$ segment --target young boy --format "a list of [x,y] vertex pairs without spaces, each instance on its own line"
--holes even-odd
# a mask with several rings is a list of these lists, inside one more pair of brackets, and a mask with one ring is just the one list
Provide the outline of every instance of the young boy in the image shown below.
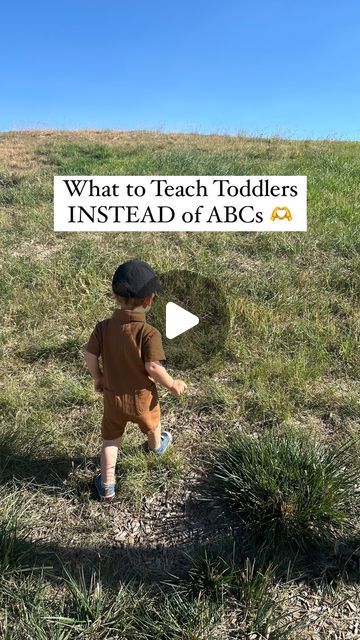
[[[94,380],[94,391],[103,394],[103,403],[101,465],[101,474],[95,478],[95,483],[100,499],[110,503],[115,495],[115,471],[118,449],[127,421],[137,423],[143,433],[147,435],[149,449],[158,455],[162,455],[172,440],[171,434],[160,429],[160,409],[156,381],[176,396],[180,396],[186,388],[186,384],[181,380],[174,380],[166,371],[162,364],[165,360],[160,332],[145,321],[145,312],[150,309],[155,293],[163,291],[154,271],[147,263],[140,260],[131,260],[120,265],[114,274],[112,282],[113,294],[120,307],[115,310],[111,317],[97,323],[87,343],[84,354],[87,366]],[[100,369],[98,359],[101,354],[102,370]]]

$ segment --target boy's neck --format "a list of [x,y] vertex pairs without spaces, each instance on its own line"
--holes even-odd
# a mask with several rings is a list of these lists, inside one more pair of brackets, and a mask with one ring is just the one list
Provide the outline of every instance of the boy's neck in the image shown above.
[[132,308],[127,307],[122,305],[119,305],[118,309],[125,310],[131,312],[135,312],[139,311],[145,313],[146,313],[147,309],[147,306],[145,309],[143,306],[139,306]]

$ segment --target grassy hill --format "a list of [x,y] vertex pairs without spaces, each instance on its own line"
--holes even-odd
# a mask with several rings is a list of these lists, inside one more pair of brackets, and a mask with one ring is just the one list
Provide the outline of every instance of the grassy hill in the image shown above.
[[[107,131],[62,132],[57,131],[0,133],[0,297],[2,324],[0,330],[0,467],[1,477],[0,522],[0,635],[6,639],[169,639],[202,640],[240,638],[359,638],[360,605],[360,528],[357,477],[359,470],[360,438],[359,403],[360,143]],[[230,307],[231,327],[221,367],[179,372],[190,386],[187,395],[178,399],[161,390],[163,425],[173,432],[174,447],[159,461],[143,453],[141,433],[134,427],[127,430],[117,469],[118,497],[109,509],[96,502],[91,482],[99,466],[101,399],[94,392],[80,352],[96,322],[112,313],[111,278],[119,263],[134,256],[148,261],[159,272],[185,267],[221,281]],[[308,176],[308,232],[288,234],[254,233],[53,233],[52,176],[65,174],[94,175],[234,175],[299,174]]]

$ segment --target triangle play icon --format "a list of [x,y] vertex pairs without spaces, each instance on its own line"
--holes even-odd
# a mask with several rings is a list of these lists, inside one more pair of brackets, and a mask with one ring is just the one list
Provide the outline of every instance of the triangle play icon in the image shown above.
[[169,339],[173,339],[195,326],[199,323],[199,318],[194,314],[174,303],[170,302],[166,304],[166,337]]

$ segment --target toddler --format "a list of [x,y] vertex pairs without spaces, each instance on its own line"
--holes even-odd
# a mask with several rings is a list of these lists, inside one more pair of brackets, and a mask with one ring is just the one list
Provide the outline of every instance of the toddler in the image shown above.
[[[84,354],[87,366],[94,380],[94,388],[96,392],[103,394],[103,413],[101,431],[103,440],[101,452],[101,474],[95,478],[95,485],[101,500],[111,502],[115,495],[115,469],[119,444],[127,422],[130,421],[138,424],[141,430],[147,437],[149,449],[157,455],[162,455],[172,441],[172,435],[166,431],[161,432],[160,423],[160,408],[156,384],[158,382],[176,396],[180,396],[186,389],[186,384],[181,380],[173,379],[164,368],[165,357],[160,332],[146,322],[145,313],[150,309],[155,293],[163,290],[154,271],[146,262],[139,260],[130,260],[120,265],[114,273],[112,284],[113,294],[119,306],[110,317],[97,323],[86,345]],[[102,360],[102,370],[99,365],[100,355]]]

